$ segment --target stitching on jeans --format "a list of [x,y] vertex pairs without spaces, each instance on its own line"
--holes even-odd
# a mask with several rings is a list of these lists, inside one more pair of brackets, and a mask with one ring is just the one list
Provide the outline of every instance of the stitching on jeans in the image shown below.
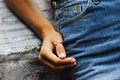
[[62,22],[61,21],[59,25],[62,26],[70,22],[74,21],[79,18],[83,16],[86,12],[88,9],[90,5],[90,0],[88,0],[87,8],[82,12],[74,17],[69,19],[70,20],[66,20]]

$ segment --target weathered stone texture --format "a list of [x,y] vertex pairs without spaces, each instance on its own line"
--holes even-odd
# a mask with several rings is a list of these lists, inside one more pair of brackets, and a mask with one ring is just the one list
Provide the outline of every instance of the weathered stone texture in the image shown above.
[[[46,72],[46,70],[44,66],[37,60],[37,57],[39,53],[41,42],[39,38],[33,33],[35,32],[33,32],[24,24],[8,9],[4,1],[5,0],[0,0],[0,80],[59,80],[59,76],[52,72]],[[40,7],[47,19],[48,18],[52,23],[54,22],[53,15],[53,11],[50,6],[50,1],[48,0],[36,0],[36,1]]]

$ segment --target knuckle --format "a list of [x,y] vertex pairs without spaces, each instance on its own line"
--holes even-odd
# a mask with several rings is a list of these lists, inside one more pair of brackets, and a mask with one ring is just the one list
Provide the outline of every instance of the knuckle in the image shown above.
[[42,61],[41,55],[39,55],[38,58],[39,61]]
[[40,54],[43,58],[44,57],[46,53],[46,50],[45,49],[41,49]]

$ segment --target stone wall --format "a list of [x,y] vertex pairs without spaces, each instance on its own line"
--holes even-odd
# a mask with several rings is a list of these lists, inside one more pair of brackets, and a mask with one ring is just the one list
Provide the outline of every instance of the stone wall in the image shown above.
[[[37,55],[38,56],[41,44],[41,42],[39,38],[23,23],[9,10],[4,1],[5,0],[0,0],[0,80],[60,80],[59,77],[60,76],[55,74],[57,73],[50,72],[46,72],[45,66],[40,63],[37,59]],[[51,21],[53,21],[50,23],[54,23],[53,15],[53,11],[51,7],[50,6],[50,1],[48,0],[36,0],[36,1],[40,7],[46,17],[47,18]]]

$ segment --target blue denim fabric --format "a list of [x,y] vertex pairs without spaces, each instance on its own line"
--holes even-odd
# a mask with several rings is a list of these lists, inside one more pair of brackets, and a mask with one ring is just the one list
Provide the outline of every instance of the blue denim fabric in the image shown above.
[[64,71],[64,76],[63,80],[120,80],[120,0],[59,0],[57,3],[56,18],[56,22],[58,31],[63,35],[64,43],[63,43],[65,47],[67,56],[73,57],[76,58],[77,62],[77,64],[76,66],[71,68]]

